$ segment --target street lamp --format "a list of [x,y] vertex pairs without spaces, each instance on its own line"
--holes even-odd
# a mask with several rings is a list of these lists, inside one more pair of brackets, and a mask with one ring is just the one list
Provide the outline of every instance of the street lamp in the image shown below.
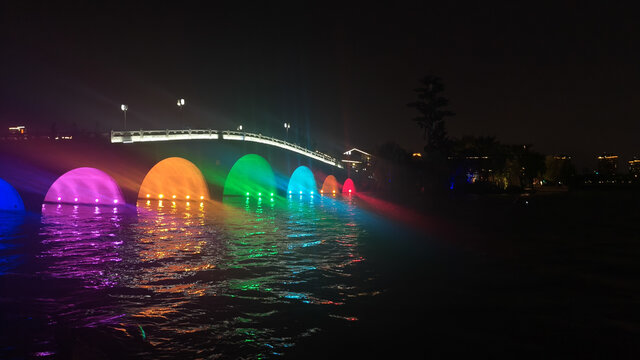
[[181,123],[185,122],[183,120],[182,109],[185,104],[185,100],[182,98],[177,100],[177,105],[179,108],[180,115],[180,119]]
[[290,127],[291,124],[289,123],[284,123],[284,127],[286,131],[286,136],[288,140],[288,131]]
[[243,130],[243,126],[241,125],[239,125],[237,129],[238,131],[242,131]]
[[124,130],[128,129],[127,128],[126,118],[126,114],[128,109],[128,106],[126,104],[122,104],[121,107],[122,112],[123,110],[124,116]]

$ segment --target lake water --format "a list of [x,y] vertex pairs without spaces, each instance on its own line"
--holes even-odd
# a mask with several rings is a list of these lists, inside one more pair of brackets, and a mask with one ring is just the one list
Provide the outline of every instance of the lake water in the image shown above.
[[419,236],[360,208],[356,198],[335,199],[317,196],[283,199],[231,199],[222,203],[142,201],[136,207],[101,207],[45,204],[41,217],[3,214],[1,219],[0,258],[1,320],[0,357],[81,358],[143,357],[152,358],[264,358],[342,353],[339,344],[350,347],[344,351],[353,353],[367,350],[365,333],[389,331],[383,327],[388,314],[394,312],[387,296],[395,280],[401,283],[409,279],[393,279],[400,269],[410,271],[405,265],[391,266],[399,248],[405,248],[408,240]]
[[[459,203],[446,218],[418,214],[362,195],[354,198],[309,197],[284,199],[232,199],[223,203],[142,202],[136,207],[101,207],[46,204],[41,214],[21,216],[0,213],[0,359],[112,359],[361,358],[468,357],[501,358],[527,357],[636,358],[639,352],[640,312],[638,209],[634,204],[616,209],[617,199],[595,202],[594,197],[544,198],[472,207]],[[409,229],[405,223],[421,224],[420,230]]]

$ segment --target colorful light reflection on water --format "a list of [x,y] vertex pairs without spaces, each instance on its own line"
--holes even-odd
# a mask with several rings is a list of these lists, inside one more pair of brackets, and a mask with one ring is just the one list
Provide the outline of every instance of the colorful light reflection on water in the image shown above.
[[[67,333],[73,329],[93,329],[130,351],[154,358],[163,354],[180,354],[184,357],[205,357],[223,354],[228,357],[262,357],[286,353],[299,340],[336,324],[355,322],[362,317],[353,303],[355,299],[374,297],[377,293],[358,275],[368,261],[360,250],[370,219],[356,207],[352,200],[305,196],[269,201],[253,198],[228,198],[223,202],[174,202],[166,200],[141,200],[136,209],[48,204],[44,205],[39,234],[30,245],[32,261],[0,279],[16,288],[16,293],[5,307],[3,322],[16,324],[18,329],[31,329],[27,323],[37,323],[37,330],[28,334],[15,333],[31,356],[38,353],[66,355],[65,341],[60,332]],[[108,349],[93,349],[92,356],[103,355]],[[13,334],[3,345],[16,341]],[[6,346],[1,354],[12,354]]]

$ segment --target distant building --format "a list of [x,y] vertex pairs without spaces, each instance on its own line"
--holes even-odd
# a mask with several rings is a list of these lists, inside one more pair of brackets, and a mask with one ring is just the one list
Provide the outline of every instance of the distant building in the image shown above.
[[366,171],[371,170],[373,156],[366,152],[356,148],[354,148],[343,153],[343,157],[342,161],[347,169],[351,169],[357,171]]
[[617,172],[618,155],[604,154],[597,157],[597,174],[601,176],[615,176]]
[[629,173],[637,177],[640,175],[640,159],[635,158],[632,160],[628,161],[628,165]]
[[26,127],[24,126],[17,126],[13,127],[9,127],[9,134],[12,135],[25,135],[26,133]]
[[572,157],[565,154],[561,154],[557,155],[550,155],[546,156],[545,161],[546,172],[543,175],[543,184],[547,183],[554,185],[567,185],[572,177],[575,176],[575,169],[572,163]]

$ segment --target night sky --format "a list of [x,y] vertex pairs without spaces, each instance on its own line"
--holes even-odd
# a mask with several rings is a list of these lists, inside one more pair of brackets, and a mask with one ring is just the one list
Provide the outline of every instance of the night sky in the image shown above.
[[182,121],[194,128],[234,129],[241,124],[249,131],[284,137],[283,122],[291,122],[290,138],[325,151],[337,151],[353,146],[369,149],[390,139],[411,150],[420,151],[424,143],[420,129],[410,120],[416,113],[405,105],[416,98],[413,92],[419,78],[430,73],[443,78],[452,109],[457,115],[446,122],[450,136],[491,135],[506,143],[531,143],[539,152],[572,154],[579,168],[595,166],[594,155],[603,152],[619,153],[624,161],[640,153],[640,106],[636,106],[640,95],[640,35],[636,12],[602,2],[592,8],[582,4],[545,6],[527,1],[522,4],[431,4],[424,2],[395,3],[395,8],[368,6],[215,6],[183,2],[166,5],[151,2],[144,5],[85,5],[74,1],[25,5],[3,0],[0,10],[1,49],[0,124],[4,127],[23,124],[33,131],[49,131],[54,122],[60,131],[75,123],[86,130],[121,128],[123,120],[120,104],[127,103],[129,128],[176,128],[181,122],[175,100],[183,96],[186,100]]

